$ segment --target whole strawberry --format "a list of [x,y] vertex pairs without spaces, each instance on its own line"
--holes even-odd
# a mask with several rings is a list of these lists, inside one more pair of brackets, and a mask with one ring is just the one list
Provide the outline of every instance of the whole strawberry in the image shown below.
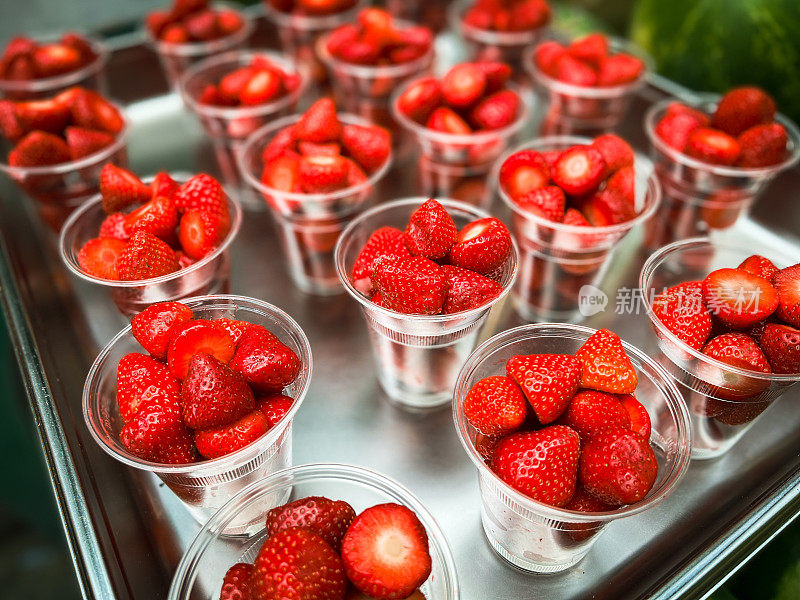
[[382,256],[396,257],[411,256],[405,244],[402,231],[392,227],[381,227],[372,233],[359,253],[353,266],[352,277],[354,286],[363,293],[368,295],[372,287],[371,278],[375,261]]
[[166,243],[149,233],[140,230],[133,234],[119,257],[117,264],[120,279],[126,281],[143,280],[162,276],[176,271],[180,268],[176,254]]
[[800,327],[800,264],[784,268],[773,275],[772,283],[777,291],[779,298],[779,303],[777,309],[777,316],[788,324],[796,327]]
[[629,429],[631,425],[631,420],[627,410],[614,395],[604,393],[591,390],[580,390],[572,399],[566,410],[559,419],[559,423],[570,427],[576,431],[584,442],[591,434],[610,429]]
[[596,390],[619,394],[633,393],[637,385],[637,373],[625,350],[619,337],[614,333],[606,329],[601,329],[594,333],[574,355],[582,364],[581,386]]
[[781,374],[791,374],[800,373],[800,329],[786,325],[774,323],[767,323],[759,340],[759,343],[774,372]]
[[151,191],[149,186],[145,184],[134,174],[122,168],[109,163],[105,165],[100,175],[100,189],[103,207],[107,214],[111,214],[129,206],[146,202],[151,199]]
[[381,167],[389,157],[391,150],[391,138],[389,132],[381,127],[374,126],[344,125],[342,129],[342,144],[359,165],[363,167],[367,173],[372,173]]
[[192,434],[182,420],[178,406],[151,401],[142,406],[120,432],[120,441],[129,452],[147,461],[171,464],[183,464],[193,462],[194,456]]
[[198,352],[191,360],[188,373],[182,387],[183,413],[186,424],[194,429],[217,427],[231,423],[254,409],[255,403],[253,393],[242,376],[214,357],[203,352]]
[[382,257],[373,264],[372,287],[379,293],[386,308],[407,314],[439,314],[445,302],[447,291],[447,280],[441,267],[432,261],[422,256],[411,256],[398,258]]
[[538,355],[516,356],[509,359],[506,364],[507,375],[520,386],[541,423],[546,424],[553,422],[562,414],[579,387],[581,375],[581,363],[574,356],[557,354],[536,354]]
[[512,250],[512,241],[510,233],[505,225],[496,218],[490,217],[474,221],[463,228],[458,233],[455,243],[450,250],[449,259],[452,265],[472,270],[483,275],[490,275],[505,263]]
[[492,376],[480,380],[472,386],[464,401],[464,409],[467,419],[477,430],[486,435],[493,436],[506,435],[520,428],[524,422],[527,415],[527,403],[524,396],[514,381],[507,377],[499,376]]
[[122,357],[118,363],[116,385],[117,400],[123,422],[129,422],[144,404],[155,402],[180,408],[180,383],[161,362],[139,353],[129,353]]
[[146,350],[155,358],[161,361],[165,361],[167,357],[167,351],[171,332],[174,326],[191,320],[193,316],[191,309],[179,302],[161,302],[150,306],[133,317],[131,321],[132,334],[140,344]]
[[456,242],[457,234],[457,229],[453,220],[442,205],[435,200],[429,199],[418,208],[411,216],[407,227],[404,233],[404,240],[411,254],[428,258],[434,260],[444,258]]
[[219,600],[248,600],[250,597],[250,579],[254,568],[252,564],[246,563],[237,563],[228,569],[225,575]]
[[230,362],[230,367],[242,374],[245,380],[253,387],[262,392],[279,392],[294,381],[297,377],[302,366],[296,353],[265,328],[258,325],[252,325],[242,334],[233,357]]
[[447,280],[447,297],[442,310],[442,314],[451,314],[481,307],[497,298],[503,291],[502,285],[495,281],[473,271],[450,265],[443,265],[442,269]]
[[653,302],[653,313],[664,326],[677,337],[695,350],[700,350],[708,339],[712,329],[712,319],[703,301],[702,284],[698,281],[691,281],[682,283],[666,290],[655,298]]
[[271,537],[278,532],[293,527],[306,527],[316,532],[333,548],[338,552],[341,548],[342,541],[348,529],[357,515],[348,502],[331,500],[327,498],[318,496],[312,496],[297,500],[270,510],[266,519],[267,533]]
[[194,438],[195,445],[199,453],[205,458],[212,459],[233,453],[255,441],[267,432],[269,427],[264,414],[259,410],[254,410],[237,420],[221,426],[195,430]]

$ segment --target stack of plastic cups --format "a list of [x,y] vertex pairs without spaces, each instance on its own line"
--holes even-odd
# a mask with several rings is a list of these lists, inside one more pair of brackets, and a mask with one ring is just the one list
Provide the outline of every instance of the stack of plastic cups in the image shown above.
[[567,569],[578,563],[589,551],[607,525],[616,520],[643,513],[667,498],[674,490],[687,470],[690,461],[691,431],[688,412],[674,383],[666,371],[643,352],[625,342],[625,349],[637,370],[638,382],[636,397],[646,407],[652,423],[651,443],[658,461],[658,474],[652,489],[642,501],[610,512],[577,512],[540,503],[519,492],[500,479],[489,466],[476,448],[477,432],[464,415],[464,401],[472,385],[485,377],[505,374],[505,364],[512,356],[548,353],[573,354],[595,331],[578,325],[539,324],[519,327],[496,335],[477,348],[463,366],[455,388],[454,415],[457,432],[468,455],[478,470],[482,509],[482,524],[489,543],[500,556],[519,569],[534,573],[556,573]]
[[[779,173],[796,165],[800,157],[800,132],[794,122],[778,113],[774,120],[786,129],[789,140],[786,159],[780,163],[760,168],[729,167],[710,164],[693,158],[666,145],[655,132],[655,128],[674,99],[667,99],[652,106],[645,115],[644,127],[651,144],[651,155],[664,197],[659,217],[648,224],[645,244],[649,249],[654,250],[674,241],[707,234],[732,227],[741,216],[747,213],[760,194]],[[720,97],[715,95],[704,95],[699,101],[683,103],[707,114],[713,114]]]
[[[357,255],[371,234],[380,227],[389,226],[403,230],[409,221],[410,215],[427,199],[419,197],[394,201],[371,209],[352,222],[341,236],[336,249],[336,260],[339,277],[349,294],[360,303],[369,333],[378,380],[391,401],[402,407],[417,410],[435,408],[450,402],[456,377],[461,366],[474,347],[481,328],[493,306],[505,298],[513,285],[517,271],[517,251],[514,247],[498,278],[504,289],[501,295],[489,303],[474,309],[446,315],[419,315],[399,313],[376,305],[355,287],[351,274]],[[453,219],[458,229],[475,220],[488,217],[487,213],[469,205],[451,200],[438,199]]]
[[[297,378],[284,392],[295,400],[289,412],[263,436],[240,450],[216,459],[181,465],[167,465],[144,460],[128,452],[119,440],[119,432],[123,425],[116,398],[116,376],[119,360],[128,353],[143,351],[127,325],[100,353],[88,373],[83,392],[83,412],[90,433],[104,451],[125,465],[156,475],[174,492],[197,523],[204,523],[220,508],[247,486],[292,465],[292,420],[309,390],[312,368],[311,347],[304,332],[290,316],[276,307],[252,298],[219,295],[194,298],[183,301],[199,319],[231,318],[261,325],[268,329],[295,352],[303,365]],[[263,515],[269,507],[262,504],[242,509],[226,521],[220,532],[227,535],[242,535],[263,529]],[[288,493],[278,500],[286,500]]]
[[[263,166],[262,151],[274,136],[300,119],[301,115],[294,115],[274,122],[255,132],[245,143],[238,155],[239,168],[245,180],[255,193],[266,201],[275,222],[289,274],[298,288],[306,293],[325,296],[340,294],[343,290],[336,273],[334,250],[337,240],[347,224],[374,201],[376,184],[387,174],[392,161],[391,156],[363,182],[334,192],[311,194],[278,190],[265,185],[261,180]],[[370,123],[354,115],[339,113],[338,118],[344,124],[355,124],[366,126]]]
[[665,327],[653,312],[653,301],[665,289],[687,281],[702,281],[709,272],[719,268],[734,267],[750,255],[760,253],[770,258],[779,268],[796,264],[797,259],[779,255],[772,249],[757,249],[722,243],[703,238],[694,238],[673,243],[655,252],[643,266],[639,283],[645,307],[654,331],[659,361],[676,381],[682,393],[691,416],[693,435],[692,457],[699,459],[715,458],[730,450],[766,409],[790,387],[800,381],[800,374],[767,374],[734,367],[710,357],[688,346]]
[[[520,248],[520,271],[514,295],[517,311],[522,318],[529,321],[566,321],[578,318],[581,298],[591,301],[592,296],[582,293],[586,285],[590,291],[600,285],[614,249],[633,227],[648,220],[655,212],[660,202],[660,188],[647,158],[635,155],[635,188],[637,216],[629,221],[614,225],[594,227],[572,225],[556,222],[520,208],[499,185],[496,173],[493,178],[501,197],[512,213],[512,232]],[[526,149],[542,152],[566,149],[574,145],[592,143],[590,138],[567,136],[544,137],[510,151],[497,165],[502,164],[507,156]]]

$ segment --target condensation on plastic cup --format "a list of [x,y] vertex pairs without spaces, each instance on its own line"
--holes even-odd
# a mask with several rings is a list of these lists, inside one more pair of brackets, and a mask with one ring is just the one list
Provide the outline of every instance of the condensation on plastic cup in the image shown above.
[[[391,226],[403,231],[412,213],[428,198],[418,197],[399,200],[380,205],[362,214],[349,225],[340,238],[336,248],[336,265],[339,278],[349,294],[360,303],[370,337],[377,377],[386,394],[393,403],[408,409],[421,410],[436,408],[450,402],[457,373],[464,361],[473,349],[481,328],[492,308],[506,297],[514,283],[517,272],[517,250],[514,244],[499,281],[505,289],[496,299],[478,308],[447,315],[414,315],[404,314],[378,306],[356,289],[350,275],[357,256],[371,234],[380,227]],[[447,199],[438,199],[460,229],[472,221],[491,216],[486,212],[468,204]]]
[[591,144],[593,138],[570,136],[554,136],[541,138],[514,148],[497,161],[491,180],[505,204],[512,212],[512,232],[520,248],[520,271],[514,295],[517,311],[522,318],[531,321],[551,320],[564,321],[578,317],[580,291],[585,285],[599,286],[615,247],[634,227],[651,219],[658,208],[661,197],[660,187],[649,160],[640,154],[635,154],[635,189],[637,216],[628,221],[614,225],[594,227],[584,227],[555,222],[521,208],[505,192],[499,182],[499,169],[508,157],[522,150],[534,150],[541,152],[566,149],[574,145]]
[[463,406],[467,394],[476,381],[489,376],[505,374],[505,364],[511,356],[545,353],[575,353],[596,330],[578,325],[545,323],[518,327],[496,335],[479,346],[463,365],[456,384],[453,409],[456,429],[465,450],[477,469],[481,494],[483,527],[490,545],[504,559],[521,570],[534,573],[556,573],[572,567],[584,557],[607,524],[618,519],[640,514],[664,500],[672,493],[687,470],[690,461],[691,431],[688,411],[674,382],[667,372],[646,354],[627,342],[623,344],[637,371],[639,382],[635,396],[646,407],[652,422],[651,444],[654,448],[659,466],[656,483],[643,501],[608,512],[580,512],[557,508],[534,500],[505,483],[489,468],[475,446],[477,432],[467,420]]
[[[82,246],[91,239],[97,237],[100,226],[106,215],[102,205],[102,196],[98,195],[85,203],[71,215],[62,229],[59,242],[59,250],[62,261],[72,273],[83,280],[108,289],[114,302],[121,313],[130,318],[153,303],[178,300],[193,296],[225,292],[228,286],[230,265],[228,251],[241,226],[242,212],[238,203],[229,196],[228,207],[231,218],[230,231],[216,249],[205,257],[186,267],[162,276],[143,280],[125,281],[104,279],[87,274],[79,265],[78,254]],[[182,174],[172,174],[180,182],[187,180],[189,176]],[[145,178],[146,183],[153,178]]]
[[701,281],[714,269],[735,267],[752,254],[764,254],[780,267],[790,266],[798,261],[773,250],[748,248],[739,244],[723,243],[705,238],[694,238],[673,243],[652,254],[642,268],[639,283],[645,308],[653,329],[659,355],[658,360],[674,379],[682,393],[690,413],[693,431],[692,458],[705,459],[718,457],[730,450],[771,404],[800,379],[800,374],[767,374],[734,367],[710,357],[688,346],[664,326],[653,311],[653,299],[666,289],[687,281]]
[[774,119],[786,129],[788,137],[787,158],[778,164],[759,168],[751,168],[715,165],[698,160],[665,144],[654,131],[671,103],[680,102],[709,115],[713,113],[721,97],[717,95],[701,94],[689,103],[673,98],[664,100],[652,106],[645,115],[644,128],[650,143],[651,156],[664,193],[663,211],[667,213],[666,218],[650,222],[646,236],[646,245],[653,250],[677,240],[702,235],[733,226],[739,218],[746,213],[765,188],[779,173],[796,165],[800,159],[800,131],[795,123],[779,112]]
[[[134,338],[129,325],[116,335],[97,356],[86,378],[82,402],[85,421],[92,436],[103,450],[122,464],[156,475],[173,491],[196,521],[202,524],[245,487],[292,465],[292,421],[309,388],[312,370],[311,347],[303,330],[287,313],[268,303],[248,297],[225,295],[212,295],[181,300],[194,311],[196,318],[231,318],[263,325],[296,353],[303,365],[297,379],[284,392],[296,401],[282,420],[261,437],[244,448],[219,458],[185,465],[170,465],[146,461],[128,452],[118,439],[123,424],[116,399],[116,376],[119,359],[131,352],[142,352],[142,348]],[[253,508],[231,515],[219,532],[226,535],[243,535],[262,528],[263,511]]]
[[[299,121],[302,115],[292,115],[269,124],[255,132],[237,152],[237,161],[244,180],[258,197],[264,198],[271,211],[279,237],[289,273],[298,288],[306,293],[318,295],[337,295],[343,292],[334,264],[334,250],[338,237],[348,223],[360,212],[374,201],[376,184],[387,174],[392,162],[392,155],[362,183],[332,192],[313,194],[287,192],[269,187],[261,181],[263,166],[261,156],[264,148],[274,136],[287,127]],[[344,124],[367,126],[371,123],[355,115],[340,113],[337,118]]]

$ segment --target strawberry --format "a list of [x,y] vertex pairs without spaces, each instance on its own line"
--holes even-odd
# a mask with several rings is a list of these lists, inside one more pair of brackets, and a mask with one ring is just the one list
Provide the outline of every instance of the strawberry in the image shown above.
[[214,459],[237,451],[247,446],[265,434],[269,428],[265,417],[261,411],[254,410],[237,420],[220,426],[206,428],[195,431],[194,438],[195,445],[199,454],[208,459]]
[[506,364],[507,373],[521,388],[541,423],[546,424],[553,422],[564,412],[579,386],[581,374],[581,363],[574,356],[558,354],[539,354],[533,355],[511,357]]
[[749,168],[759,168],[774,165],[781,162],[786,158],[788,138],[785,128],[780,123],[769,123],[756,126],[746,130],[736,139],[742,149],[737,166]]
[[226,318],[218,318],[213,321],[218,325],[222,326],[227,332],[231,338],[234,344],[238,344],[239,341],[244,332],[250,327],[250,323],[243,321]]
[[708,125],[708,118],[703,114],[677,103],[672,103],[665,114],[655,127],[655,134],[668,146],[680,152],[685,152],[690,136],[697,130]]
[[778,291],[766,279],[740,269],[723,268],[710,273],[702,283],[703,299],[710,312],[731,329],[745,329],[765,319],[775,311],[779,304]]
[[381,256],[397,257],[410,256],[410,252],[406,249],[402,231],[392,227],[382,227],[375,230],[370,236],[356,258],[352,272],[353,285],[367,296],[372,288],[371,280],[374,262]]
[[[771,367],[760,348],[750,336],[742,333],[726,333],[713,338],[702,349],[703,354],[736,368],[765,373],[772,373]],[[735,400],[749,398],[757,395],[764,391],[768,384],[765,380],[746,377],[724,372],[712,366],[702,365],[698,376],[715,389],[708,394],[728,400]]]
[[473,64],[482,71],[486,78],[486,94],[492,94],[502,89],[511,77],[513,72],[511,66],[503,62],[489,61],[480,61]]
[[720,101],[712,117],[712,126],[732,136],[737,136],[751,127],[772,122],[774,118],[776,108],[774,101],[768,94],[759,88],[751,87],[742,87],[728,91]]
[[33,60],[40,77],[52,77],[79,69],[82,65],[82,58],[80,52],[75,48],[59,43],[41,45],[33,51]]
[[180,410],[174,406],[155,402],[149,402],[142,406],[120,432],[120,441],[127,450],[138,457],[151,462],[173,464],[183,464],[193,462],[194,458],[191,433],[181,419]]
[[523,150],[512,155],[504,162],[499,171],[499,180],[505,192],[512,198],[518,198],[534,190],[547,186],[550,182],[551,170],[541,153],[531,150]]
[[290,410],[295,401],[292,398],[284,395],[269,395],[256,398],[256,408],[263,413],[270,429],[279,423]]
[[234,10],[219,10],[216,14],[216,27],[222,36],[228,36],[240,30],[244,23],[242,16]]
[[213,356],[200,350],[192,356],[187,373],[182,385],[181,396],[183,404],[183,415],[185,423],[193,429],[215,428],[232,423],[255,409],[253,392],[241,375]]
[[587,340],[575,354],[575,358],[579,360],[582,364],[581,386],[595,390],[619,394],[633,393],[637,384],[637,373],[625,351],[620,338],[614,333],[606,329],[600,329],[591,336]]
[[689,136],[685,151],[689,155],[699,160],[713,164],[729,166],[736,163],[741,153],[741,147],[736,139],[721,131],[709,128],[700,128],[693,131]]
[[338,141],[342,134],[342,126],[338,119],[335,106],[333,100],[329,98],[322,98],[314,103],[294,126],[294,134],[298,140],[321,143]]
[[341,146],[337,143],[331,143],[319,144],[311,142],[299,142],[298,147],[299,151],[302,156],[337,156],[341,155]]
[[599,33],[593,33],[574,41],[567,48],[568,53],[575,58],[588,63],[597,68],[609,54],[609,46],[607,38],[603,35]]
[[[356,588],[354,587],[349,590],[345,600],[372,600],[371,598],[365,595]],[[416,591],[403,600],[426,600],[425,596],[420,590],[416,590]]]
[[645,66],[642,60],[634,56],[627,54],[621,53],[606,58],[601,62],[597,76],[597,86],[620,86],[634,81],[640,78],[645,70]]
[[122,419],[126,423],[130,421],[142,406],[148,403],[157,402],[180,410],[180,385],[177,379],[173,377],[164,364],[148,356],[138,353],[129,353],[121,358],[117,366],[116,389],[117,401]]
[[627,196],[632,190],[622,190],[619,194],[615,189],[618,184],[625,185],[624,182],[618,182],[610,189],[606,188],[580,201],[578,207],[592,226],[608,226],[626,222],[636,217],[636,212],[631,198]]
[[772,283],[778,293],[779,301],[776,313],[778,317],[787,323],[800,328],[800,263],[781,270],[774,274],[772,278]]
[[222,242],[227,231],[223,229],[217,217],[209,213],[193,209],[185,212],[180,220],[178,238],[185,254],[192,259],[200,260],[215,250],[218,245]]
[[255,561],[250,583],[251,595],[252,600],[271,600],[279,598],[283,600],[343,600],[346,594],[347,584],[341,558],[320,535],[307,528],[297,527],[281,531],[271,537],[263,544]]
[[591,193],[596,190],[603,179],[607,167],[601,153],[596,149],[590,146],[577,145],[570,148],[562,153],[553,170],[552,175],[554,183],[563,189],[565,193],[578,196]]
[[455,223],[443,206],[434,199],[429,199],[413,212],[404,233],[404,241],[411,254],[417,256],[423,256],[430,259],[441,259],[445,257],[456,242],[457,236],[457,229]]
[[173,234],[178,221],[178,211],[171,199],[164,196],[158,196],[127,215],[124,224],[126,232],[131,235],[138,231],[143,231],[163,239],[169,238]]
[[563,507],[573,496],[576,485],[581,442],[577,433],[568,427],[560,425],[555,425],[531,432],[514,433],[504,439],[497,448],[491,466],[500,479],[518,491],[537,501],[557,507]]
[[475,104],[484,94],[487,83],[486,75],[483,70],[473,63],[462,63],[451,68],[440,81],[440,87],[443,98],[451,106],[457,108],[466,108]]
[[166,361],[168,347],[172,331],[175,326],[192,320],[194,316],[190,308],[179,302],[161,302],[149,306],[131,319],[132,334],[142,347],[155,358],[161,361]]
[[62,138],[49,133],[37,130],[29,133],[8,153],[8,164],[15,167],[35,167],[62,163],[70,161],[71,157],[69,148]]
[[413,120],[419,123],[426,122],[435,108],[439,106],[441,102],[441,91],[438,81],[432,77],[426,77],[411,83],[401,95],[397,98],[396,105],[398,110]]
[[67,127],[64,131],[72,160],[77,160],[95,153],[115,142],[113,136],[104,132],[76,127]]
[[226,101],[236,104],[239,100],[240,94],[254,73],[252,66],[246,66],[237,69],[223,76],[220,80],[217,88],[220,96]]
[[606,165],[606,177],[625,167],[633,167],[634,163],[634,152],[630,145],[620,137],[613,134],[606,134],[595,138],[591,144],[601,155]]
[[433,130],[455,135],[467,135],[473,132],[465,120],[454,111],[447,107],[439,107],[434,110],[426,123],[426,127]]
[[781,324],[768,323],[765,327],[764,331],[759,340],[759,344],[770,364],[773,372],[781,374],[791,374],[800,373],[800,330],[790,326]]
[[381,127],[375,126],[343,125],[341,138],[343,146],[354,160],[368,173],[372,173],[382,166],[389,158],[391,151],[391,137],[388,131]]
[[225,228],[227,228],[225,217],[229,214],[226,194],[221,184],[213,177],[205,173],[201,173],[192,177],[180,186],[174,193],[173,201],[180,212],[194,209],[211,214],[220,215]]
[[121,212],[117,212],[109,215],[105,218],[101,224],[98,235],[101,238],[111,238],[119,240],[126,240],[130,238],[125,228],[125,219],[127,215]]
[[495,281],[473,271],[450,265],[442,265],[447,282],[447,297],[442,309],[442,314],[451,314],[481,307],[497,298],[503,291],[502,285]]
[[186,16],[183,23],[192,41],[209,41],[219,37],[219,33],[217,29],[217,24],[216,15],[210,10],[202,10]]
[[736,268],[744,270],[770,281],[779,270],[770,260],[760,255],[750,255]]
[[585,87],[595,86],[597,83],[597,74],[589,65],[565,53],[558,57],[555,63],[554,68],[557,79],[568,84]]
[[508,90],[501,90],[481,100],[470,112],[470,120],[477,129],[500,129],[509,125],[517,118],[520,106],[520,99],[514,91]]
[[463,227],[458,233],[455,244],[450,248],[449,262],[455,266],[474,271],[482,275],[488,275],[493,273],[505,263],[512,250],[512,239],[507,227],[500,220],[493,217],[488,217],[471,222]]
[[182,19],[190,14],[201,11],[208,8],[209,4],[209,0],[174,0],[172,4],[172,8],[171,12],[172,16],[178,19]]
[[630,429],[631,425],[630,417],[627,411],[615,396],[601,392],[590,390],[580,390],[575,395],[559,419],[559,423],[568,426],[577,432],[584,442],[591,434],[611,429]]
[[283,83],[280,73],[274,68],[259,68],[254,71],[252,75],[242,88],[239,95],[239,99],[242,105],[247,106],[251,106],[268,103],[275,100],[283,94]]
[[184,379],[187,375],[192,357],[196,354],[201,352],[209,355],[226,364],[230,361],[234,354],[234,343],[226,329],[216,322],[198,319],[175,324],[170,332],[167,353],[167,363],[171,373],[179,379]]
[[342,560],[347,577],[357,588],[371,598],[407,598],[429,578],[432,568],[432,564],[427,533],[416,514],[405,506],[391,503],[377,505],[367,509],[357,516],[345,535],[342,544]]
[[640,435],[646,440],[650,440],[651,430],[651,421],[646,408],[631,394],[625,394],[616,396],[628,413],[630,420],[630,429]]
[[302,527],[310,529],[322,537],[338,553],[341,549],[342,541],[348,529],[356,517],[355,511],[347,502],[331,500],[327,498],[318,496],[312,496],[297,500],[270,510],[266,519],[267,535],[271,537],[277,533],[293,527]]
[[297,142],[294,126],[290,126],[283,129],[274,136],[262,151],[261,158],[262,162],[266,165],[273,161],[273,160],[289,151],[294,152]]
[[342,156],[323,155],[301,157],[299,165],[299,183],[305,193],[324,193],[345,188],[348,174],[348,164]]
[[125,126],[125,120],[115,106],[106,100],[99,94],[90,90],[80,89],[73,98],[70,108],[74,124],[78,126],[96,130],[104,131],[111,134],[119,134]]
[[348,187],[361,186],[368,182],[368,177],[360,167],[350,158],[344,158],[348,166],[348,172],[346,185]]
[[567,51],[561,43],[551,40],[543,42],[537,46],[534,51],[534,61],[537,67],[547,75],[553,78],[557,78],[557,70],[556,66],[559,60]]
[[444,272],[439,265],[422,256],[413,256],[400,258],[382,257],[373,263],[372,285],[381,296],[384,304],[388,309],[407,314],[436,314],[440,313],[446,299],[447,283]]
[[160,37],[162,41],[174,44],[182,44],[190,42],[190,36],[185,26],[181,24],[175,23],[166,26],[163,30]]
[[514,381],[507,377],[499,376],[492,376],[480,380],[474,384],[468,393],[464,401],[464,411],[469,422],[480,432],[489,436],[501,436],[506,435],[520,428],[525,421],[527,413],[527,403],[524,396]]
[[37,77],[35,65],[31,56],[19,56],[7,62],[5,70],[5,79],[13,81],[21,81],[34,79]]
[[12,142],[15,142],[24,136],[26,132],[25,127],[21,124],[17,115],[15,102],[8,100],[0,100],[0,135]]
[[224,576],[221,593],[219,600],[248,600],[250,597],[250,580],[254,567],[251,563],[238,563],[230,567]]
[[126,281],[143,280],[162,276],[177,271],[180,267],[174,251],[164,242],[151,234],[144,231],[136,231],[128,241],[117,262],[120,280]]
[[591,226],[591,225],[581,212],[576,209],[572,208],[568,208],[564,214],[563,223],[569,225],[581,227],[587,227]]
[[580,458],[579,475],[581,483],[589,493],[606,503],[617,506],[636,503],[643,499],[651,489],[657,477],[658,465],[656,457],[647,440],[637,433],[624,429],[616,429],[597,433],[585,441]]
[[241,373],[247,382],[256,389],[263,392],[279,392],[294,381],[300,373],[302,365],[296,353],[265,328],[257,325],[252,325],[242,334],[230,364],[231,368]]
[[119,260],[127,245],[124,240],[100,237],[89,240],[81,248],[78,255],[78,263],[81,269],[88,274],[102,279],[115,280],[120,279],[118,266]]
[[605,195],[611,194],[616,197],[625,201],[630,208],[630,212],[626,213],[636,215],[635,204],[635,174],[633,166],[626,166],[613,173],[606,182]]
[[21,102],[16,103],[16,116],[21,127],[28,132],[35,130],[39,130],[55,134],[60,134],[70,121],[71,116],[69,108],[56,99]]
[[129,171],[109,163],[104,166],[100,175],[100,190],[102,197],[103,208],[107,214],[117,212],[131,205],[144,203],[151,199],[151,189],[135,175]]
[[565,509],[580,512],[606,512],[614,510],[615,507],[604,502],[589,493],[582,485],[578,484],[575,493],[568,503],[564,507]]
[[658,318],[664,326],[679,339],[695,350],[700,350],[710,335],[712,328],[712,319],[703,301],[702,283],[697,281],[689,281],[672,287],[659,294],[654,300],[652,305],[654,316]]
[[264,169],[261,178],[263,184],[276,190],[295,193],[301,191],[300,184],[300,158],[295,152],[283,154],[272,159],[264,165]]
[[519,197],[515,201],[516,205],[524,211],[532,213],[549,220],[557,222],[562,222],[565,213],[566,201],[564,193],[560,187],[554,186],[547,186],[545,187],[533,190]]

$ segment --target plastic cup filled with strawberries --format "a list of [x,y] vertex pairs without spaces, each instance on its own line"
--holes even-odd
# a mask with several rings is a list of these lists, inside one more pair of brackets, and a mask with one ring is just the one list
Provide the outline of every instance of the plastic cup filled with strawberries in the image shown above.
[[733,226],[741,215],[746,213],[766,186],[782,171],[795,165],[800,158],[800,132],[794,122],[777,112],[774,100],[763,90],[751,86],[731,90],[723,96],[700,96],[691,101],[668,99],[652,106],[645,116],[644,126],[651,145],[651,155],[664,193],[663,218],[651,221],[646,237],[646,244],[653,250],[676,240],[705,234]]
[[397,18],[422,25],[429,28],[434,32],[439,33],[447,28],[447,9],[451,0],[385,0],[384,4],[388,12]]
[[523,326],[500,333],[482,344],[465,363],[455,388],[454,415],[457,431],[469,456],[478,469],[484,530],[493,549],[503,558],[527,572],[554,573],[570,568],[584,557],[608,522],[645,512],[666,498],[675,488],[689,466],[691,433],[688,411],[672,378],[663,368],[637,348],[621,341],[614,332],[567,324],[538,324]]
[[388,131],[357,116],[337,111],[335,104],[329,97],[316,101],[304,114],[280,119],[255,132],[247,141],[238,154],[240,171],[257,196],[266,201],[274,218],[289,272],[295,283],[304,292],[321,295],[335,295],[343,292],[334,264],[334,249],[339,235],[351,220],[375,200],[375,187],[387,172],[392,161],[391,136]]
[[383,204],[366,212],[351,223],[342,235],[336,250],[337,272],[348,293],[360,303],[368,328],[378,380],[391,401],[406,408],[425,409],[437,407],[450,401],[458,369],[474,347],[479,331],[491,309],[507,295],[513,285],[517,269],[517,253],[509,231],[501,221],[470,205],[450,200],[411,198]]
[[152,11],[146,16],[144,26],[147,41],[158,55],[168,83],[175,88],[179,78],[186,69],[197,61],[216,54],[243,47],[254,29],[253,23],[243,12],[224,5],[218,5],[207,0],[174,0],[169,8]]
[[127,165],[127,123],[121,109],[96,92],[75,86],[46,99],[16,101],[7,99],[0,101],[0,170],[7,174],[26,194],[36,201],[42,218],[57,232],[73,209],[99,191],[100,172],[106,164]]
[[693,458],[714,458],[730,450],[761,414],[791,386],[800,381],[800,264],[795,264],[799,257],[786,257],[771,249],[758,252],[738,244],[695,238],[674,243],[654,253],[644,265],[639,279],[644,301],[654,331],[661,362],[677,381],[691,414],[694,435]]
[[[104,451],[124,464],[157,475],[170,487],[197,521],[202,523],[245,486],[291,464],[292,419],[303,400],[309,384],[312,366],[310,345],[303,331],[286,313],[269,304],[251,298],[217,295],[154,304],[140,313],[101,351],[91,368],[84,387],[83,408],[89,431]],[[240,512],[226,527],[226,533],[243,533],[260,525],[262,513],[256,510]]]
[[658,207],[660,196],[658,183],[647,158],[636,156],[629,144],[615,134],[605,134],[594,139],[569,136],[545,137],[512,151],[498,163],[496,182],[500,196],[512,212],[512,231],[520,249],[520,265],[515,297],[519,314],[527,320],[562,320],[575,317],[580,307],[581,289],[587,285],[600,286],[613,250],[634,226],[650,218]]
[[[188,600],[192,598],[268,600],[274,598],[307,598],[337,600],[458,600],[459,589],[453,556],[441,530],[431,514],[413,494],[392,479],[361,467],[332,464],[311,464],[291,468],[268,476],[250,486],[229,502],[205,525],[189,546],[176,570],[167,600]],[[219,537],[230,521],[243,511],[252,512],[255,506],[262,510],[261,528],[248,537]]]
[[632,97],[645,83],[648,59],[642,51],[629,42],[593,33],[566,44],[553,40],[545,41],[530,49],[525,58],[525,68],[531,76],[538,95],[546,102],[547,110],[539,132],[543,135],[573,134],[612,129],[621,122],[628,110]]
[[238,204],[226,195],[220,183],[206,173],[175,180],[165,172],[159,173],[146,183],[131,172],[108,164],[100,175],[100,194],[83,205],[71,215],[60,234],[60,256],[70,271],[83,280],[109,289],[117,307],[125,316],[132,316],[153,303],[227,291],[229,268],[228,249],[238,232],[241,221],[241,210]]

